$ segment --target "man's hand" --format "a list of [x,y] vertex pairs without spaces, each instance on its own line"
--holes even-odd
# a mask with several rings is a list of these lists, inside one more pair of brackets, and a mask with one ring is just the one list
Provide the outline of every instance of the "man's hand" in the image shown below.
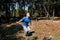
[[18,24],[19,24],[19,22],[15,22]]
[[20,24],[22,23],[16,22],[16,24]]

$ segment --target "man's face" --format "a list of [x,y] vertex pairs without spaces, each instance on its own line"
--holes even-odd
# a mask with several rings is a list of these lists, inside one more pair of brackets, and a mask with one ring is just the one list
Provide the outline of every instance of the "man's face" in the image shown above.
[[26,16],[29,17],[30,17],[30,13],[27,13]]

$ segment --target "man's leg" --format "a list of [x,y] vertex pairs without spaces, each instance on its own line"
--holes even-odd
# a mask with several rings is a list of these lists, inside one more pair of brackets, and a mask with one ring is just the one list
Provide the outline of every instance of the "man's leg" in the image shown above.
[[27,29],[27,33],[29,36],[30,32],[30,27],[28,25]]
[[27,27],[25,26],[23,27],[24,31],[24,35],[22,36],[26,37],[27,35]]
[[30,27],[28,25],[27,30],[28,31],[30,32]]

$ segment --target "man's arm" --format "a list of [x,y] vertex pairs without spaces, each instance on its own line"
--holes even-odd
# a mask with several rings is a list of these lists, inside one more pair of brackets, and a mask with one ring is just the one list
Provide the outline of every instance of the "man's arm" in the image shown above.
[[22,19],[15,23],[21,23],[25,18],[24,16]]
[[23,20],[22,19],[17,22],[16,23],[20,24]]
[[8,24],[10,25],[5,25],[8,27],[13,26],[11,25],[21,24],[21,21],[24,21],[22,19],[18,21],[19,22]]

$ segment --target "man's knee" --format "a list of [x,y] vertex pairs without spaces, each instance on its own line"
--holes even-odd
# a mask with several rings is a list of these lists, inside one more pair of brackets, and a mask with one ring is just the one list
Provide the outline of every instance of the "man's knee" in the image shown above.
[[30,31],[30,27],[28,25],[27,30]]

